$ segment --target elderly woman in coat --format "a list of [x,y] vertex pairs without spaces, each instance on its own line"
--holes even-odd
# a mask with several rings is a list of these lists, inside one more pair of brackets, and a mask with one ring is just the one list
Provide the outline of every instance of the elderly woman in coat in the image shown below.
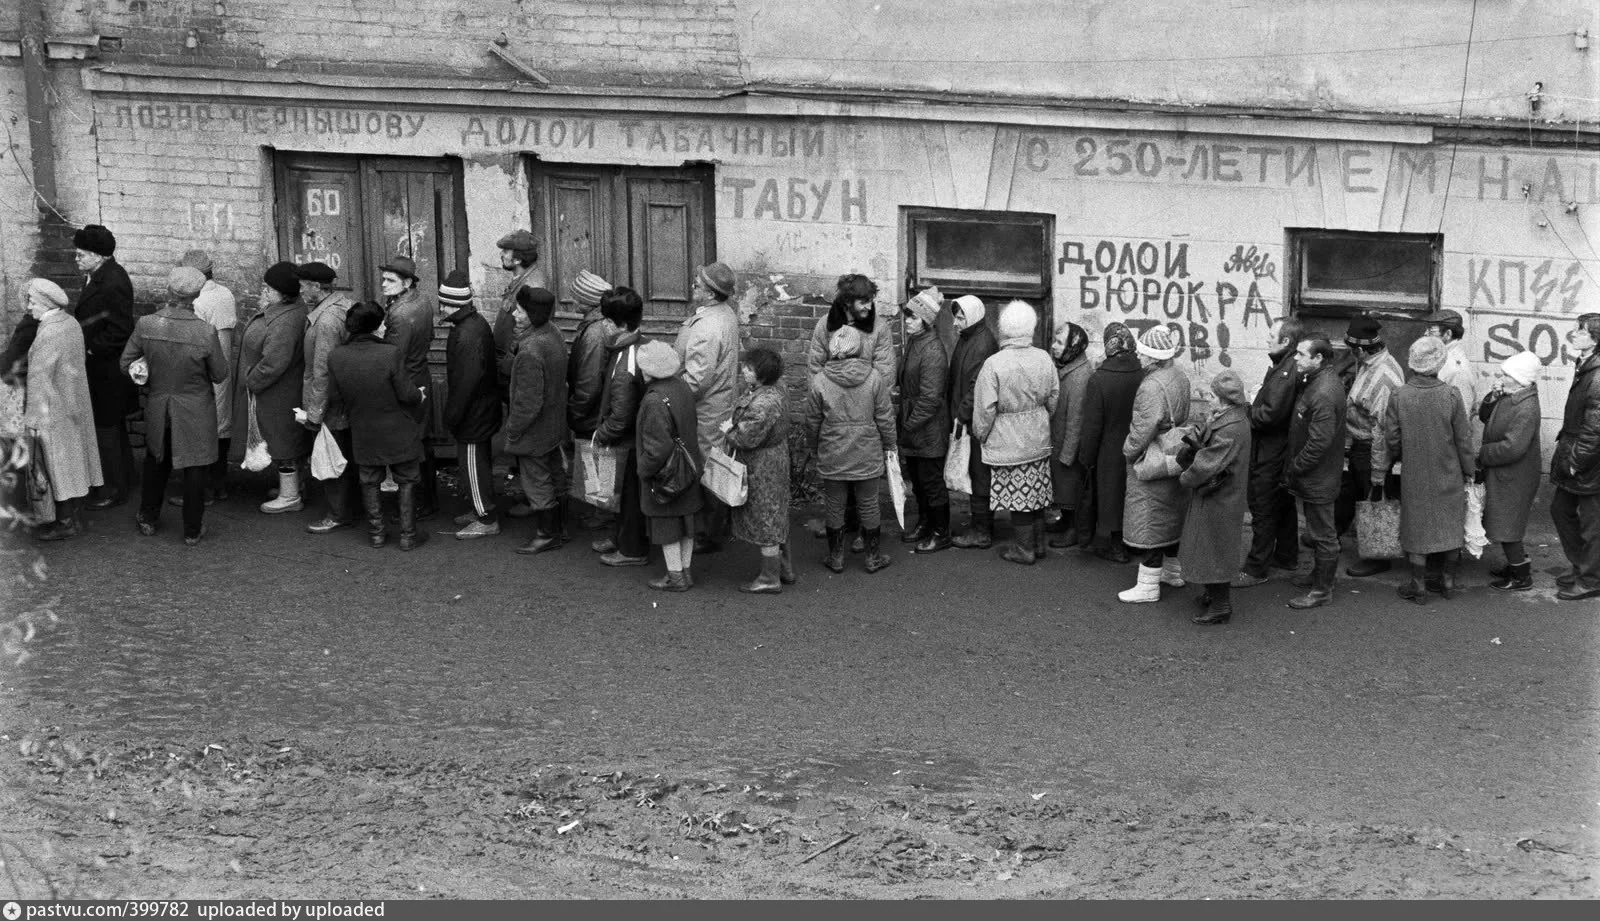
[[256,424],[279,473],[278,496],[260,506],[262,512],[271,514],[298,511],[304,507],[300,494],[299,462],[310,450],[310,432],[295,418],[294,410],[301,407],[304,372],[304,335],[309,311],[300,298],[300,283],[294,263],[280,262],[267,269],[259,295],[259,311],[248,322],[241,337],[240,364],[244,385],[254,400]]
[[35,278],[27,286],[28,313],[39,323],[28,351],[24,427],[37,435],[56,508],[56,520],[35,533],[36,539],[58,542],[78,535],[77,513],[83,497],[103,483],[85,362],[84,332],[74,316],[66,311],[68,297],[55,282]]
[[681,442],[693,460],[696,471],[703,469],[703,459],[696,436],[697,422],[694,392],[678,375],[684,365],[674,349],[662,342],[648,341],[637,348],[637,368],[646,385],[637,416],[637,467],[641,488],[641,508],[647,518],[652,543],[662,546],[666,567],[665,575],[647,583],[652,589],[675,592],[687,591],[693,584],[690,568],[695,547],[695,518],[705,505],[702,490],[697,476],[682,493],[669,497],[660,495],[653,487]]
[[1392,464],[1403,461],[1405,473],[1401,491],[1400,542],[1411,566],[1411,581],[1399,588],[1400,597],[1425,605],[1428,584],[1437,585],[1439,593],[1448,599],[1454,590],[1464,536],[1466,501],[1464,486],[1473,480],[1476,463],[1466,411],[1456,390],[1437,376],[1446,359],[1446,347],[1442,340],[1426,336],[1412,344],[1407,360],[1414,375],[1389,401],[1382,427],[1382,444],[1373,444],[1373,477],[1391,472]]
[[899,406],[897,422],[899,453],[907,469],[907,479],[918,509],[918,526],[902,535],[902,542],[915,544],[914,552],[928,554],[951,547],[949,498],[943,475],[944,460],[948,451],[951,425],[946,389],[949,360],[935,327],[943,301],[937,288],[928,288],[909,300],[903,310],[903,325],[907,343],[899,372]]
[[986,360],[975,382],[972,433],[980,443],[984,463],[990,468],[992,509],[1010,511],[1014,534],[1014,544],[1001,555],[1005,560],[1031,566],[1039,556],[1047,555],[1041,514],[1052,498],[1049,460],[1051,456],[1050,424],[1059,396],[1059,381],[1049,353],[1031,345],[1037,318],[1032,307],[1019,299],[1004,306],[999,319],[1000,350]]
[[844,570],[843,551],[847,503],[853,494],[859,512],[867,553],[865,567],[870,574],[882,570],[892,562],[879,548],[881,516],[878,495],[879,480],[885,473],[885,456],[896,449],[896,431],[888,384],[863,355],[867,340],[856,327],[847,325],[835,330],[829,340],[829,357],[821,372],[812,378],[805,423],[807,443],[816,458],[825,493],[828,554],[823,564],[837,574]]
[[184,540],[189,547],[197,545],[205,532],[203,517],[209,470],[218,453],[216,398],[212,386],[228,378],[229,365],[216,328],[195,313],[194,304],[207,279],[197,268],[182,266],[170,270],[167,281],[169,302],[156,313],[139,319],[121,355],[121,368],[137,384],[148,383],[149,391],[145,406],[146,452],[139,509],[135,520],[140,533],[149,536],[156,534],[166,484],[174,469],[182,471]]
[[781,383],[783,371],[782,357],[770,348],[758,347],[746,352],[740,367],[744,393],[722,428],[738,459],[746,465],[748,493],[745,503],[733,509],[732,531],[735,537],[761,547],[761,571],[753,581],[738,586],[741,592],[760,594],[780,594],[783,585],[797,581],[789,555],[789,523],[790,467],[788,445],[790,426],[785,396]]
[[1220,404],[1187,440],[1179,461],[1188,464],[1179,478],[1180,486],[1193,491],[1181,536],[1186,579],[1205,585],[1199,600],[1204,610],[1191,619],[1198,625],[1226,624],[1231,616],[1230,581],[1236,576],[1244,547],[1243,523],[1246,510],[1252,436],[1249,421],[1249,401],[1239,374],[1230,368],[1214,376],[1210,386]]
[[1136,394],[1128,435],[1122,443],[1122,454],[1128,466],[1124,521],[1124,541],[1130,548],[1145,551],[1134,587],[1119,593],[1119,600],[1130,604],[1159,601],[1161,584],[1181,587],[1185,584],[1177,558],[1189,493],[1170,466],[1149,478],[1136,470],[1137,462],[1148,452],[1160,452],[1159,436],[1187,423],[1190,406],[1190,381],[1172,362],[1178,351],[1174,336],[1167,327],[1153,327],[1140,337],[1137,350],[1146,372]]
[[1532,588],[1531,565],[1523,545],[1528,520],[1542,476],[1540,435],[1541,407],[1536,385],[1542,364],[1532,352],[1523,351],[1502,362],[1496,386],[1484,399],[1478,413],[1486,428],[1478,455],[1478,470],[1485,483],[1483,523],[1487,539],[1501,544],[1507,565],[1491,572],[1490,588],[1505,591],[1525,591]]
[[1116,322],[1106,325],[1103,335],[1105,358],[1090,376],[1084,392],[1082,424],[1078,448],[1078,464],[1084,468],[1087,484],[1092,491],[1090,502],[1094,511],[1092,527],[1080,537],[1086,551],[1114,563],[1126,563],[1129,559],[1123,540],[1123,517],[1126,483],[1126,465],[1121,448],[1128,433],[1136,393],[1141,380],[1141,368],[1135,353],[1135,340],[1126,326]]
[[1051,345],[1051,355],[1056,365],[1059,384],[1059,397],[1051,418],[1053,504],[1062,511],[1058,536],[1049,539],[1048,546],[1065,549],[1090,540],[1092,523],[1085,481],[1085,468],[1077,461],[1088,382],[1094,370],[1086,354],[1088,339],[1086,331],[1075,323],[1066,322],[1057,329]]

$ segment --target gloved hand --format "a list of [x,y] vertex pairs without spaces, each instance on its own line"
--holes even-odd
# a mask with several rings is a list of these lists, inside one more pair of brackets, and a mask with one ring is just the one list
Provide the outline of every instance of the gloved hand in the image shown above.
[[1197,455],[1200,446],[1196,443],[1190,435],[1184,435],[1182,439],[1183,447],[1179,449],[1176,459],[1180,467],[1186,470],[1191,466]]

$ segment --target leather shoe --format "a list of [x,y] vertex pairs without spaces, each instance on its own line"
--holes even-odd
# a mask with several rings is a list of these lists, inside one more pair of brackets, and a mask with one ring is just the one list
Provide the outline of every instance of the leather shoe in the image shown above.
[[84,507],[89,510],[94,511],[100,511],[116,507],[124,504],[127,500],[126,494],[117,494],[112,496],[103,497],[85,502]]
[[1266,576],[1257,576],[1241,570],[1240,573],[1229,583],[1232,588],[1245,588],[1257,586],[1266,583],[1268,580]]
[[1576,577],[1575,573],[1569,572],[1558,577],[1555,581],[1558,588],[1565,589],[1569,589],[1576,585]]
[[1575,585],[1571,587],[1563,589],[1556,594],[1556,598],[1560,600],[1572,601],[1600,597],[1600,588],[1592,589],[1583,589]]
[[1361,559],[1345,569],[1346,575],[1357,578],[1368,577],[1389,571],[1393,566],[1389,560],[1371,560]]
[[641,566],[649,565],[649,556],[634,557],[625,555],[616,550],[600,556],[599,561],[604,565],[614,567]]
[[596,553],[605,554],[611,553],[617,551],[617,546],[613,538],[607,537],[591,542],[591,550]]

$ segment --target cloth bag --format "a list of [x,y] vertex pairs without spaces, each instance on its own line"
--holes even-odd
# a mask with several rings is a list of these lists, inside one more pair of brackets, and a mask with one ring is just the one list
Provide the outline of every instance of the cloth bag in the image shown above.
[[1405,555],[1400,543],[1400,501],[1396,499],[1384,499],[1376,501],[1358,501],[1355,506],[1355,524],[1358,553],[1361,558],[1370,560],[1403,559]]
[[885,457],[885,466],[891,500],[899,527],[904,531],[905,517],[906,489],[899,456],[897,451],[887,451]]
[[651,477],[648,485],[655,500],[663,504],[669,503],[682,495],[698,482],[701,474],[694,458],[683,441],[677,427],[675,416],[671,414],[671,399],[662,398],[668,410],[674,446],[672,452],[660,470]]
[[[1182,468],[1177,459],[1177,455],[1184,445],[1183,437],[1191,432],[1190,427],[1174,425],[1156,436],[1130,468],[1135,478],[1141,481],[1150,481],[1176,477],[1182,473]],[[1167,404],[1169,417],[1176,417],[1164,391],[1163,399]]]
[[578,441],[574,447],[575,458],[569,490],[570,495],[597,508],[613,512],[620,511],[620,493],[618,486],[621,450],[614,447],[600,445],[591,438],[589,442]]
[[971,442],[961,424],[956,422],[952,430],[948,452],[945,461],[943,474],[947,490],[970,495],[972,490],[970,470]]
[[701,478],[702,485],[713,495],[730,507],[744,506],[748,498],[748,472],[747,465],[734,458],[721,447],[713,445],[710,449]]
[[324,423],[320,428],[315,440],[311,457],[311,472],[314,479],[321,480],[333,480],[341,476],[347,467],[347,460],[343,455],[330,428]]
[[257,402],[254,394],[249,394],[248,401],[246,450],[241,465],[242,469],[254,472],[265,470],[273,463],[263,436],[260,431],[257,419]]
[[1475,558],[1481,558],[1483,549],[1489,544],[1482,521],[1484,503],[1485,487],[1481,484],[1470,484],[1465,487],[1466,491],[1466,504],[1464,536],[1465,549]]

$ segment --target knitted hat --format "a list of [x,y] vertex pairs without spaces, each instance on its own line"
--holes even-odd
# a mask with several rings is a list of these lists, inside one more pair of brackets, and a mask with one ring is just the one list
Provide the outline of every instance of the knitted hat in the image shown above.
[[310,281],[326,285],[331,284],[337,279],[337,272],[330,266],[321,262],[310,262],[301,265],[297,271],[297,277],[304,281]]
[[943,303],[943,298],[937,287],[929,287],[908,300],[904,308],[905,312],[920,319],[926,327],[932,328],[936,325],[938,315]]
[[1026,338],[1031,339],[1037,322],[1037,316],[1031,305],[1021,300],[1013,300],[1005,305],[1001,312],[998,326],[1000,339],[1007,340]]
[[28,290],[31,294],[35,294],[56,308],[67,308],[69,300],[66,293],[56,282],[43,278],[34,278],[29,282]]
[[1230,405],[1246,405],[1249,401],[1245,393],[1243,381],[1238,373],[1231,368],[1224,370],[1213,377],[1210,385],[1212,390],[1223,403]]
[[1525,386],[1534,383],[1538,378],[1542,365],[1538,357],[1529,351],[1522,351],[1503,361],[1501,365],[1501,371],[1508,377],[1520,384]]
[[300,294],[300,282],[296,273],[297,267],[291,262],[279,262],[270,267],[263,276],[263,281],[268,285],[288,299],[298,298]]
[[388,263],[380,266],[380,272],[391,272],[404,279],[416,279],[416,265],[412,258],[401,255],[397,255],[389,260]]
[[1411,370],[1420,374],[1434,374],[1444,365],[1447,349],[1442,340],[1431,337],[1422,337],[1412,343],[1408,356],[1408,364]]
[[1145,331],[1139,338],[1136,347],[1138,354],[1156,360],[1169,360],[1176,356],[1178,348],[1171,330],[1164,326],[1157,326]]
[[213,264],[211,258],[204,250],[194,249],[186,252],[177,265],[195,268],[205,274],[213,273]]
[[858,357],[862,354],[864,338],[859,330],[852,326],[842,326],[833,333],[828,342],[828,355],[830,359],[845,359]]
[[1346,344],[1352,346],[1378,345],[1382,344],[1381,333],[1381,324],[1374,318],[1363,316],[1352,317],[1349,323],[1345,339]]
[[696,278],[708,289],[724,298],[731,297],[735,291],[736,283],[736,278],[732,269],[722,262],[696,267]]
[[681,359],[675,350],[664,342],[649,340],[639,344],[636,353],[637,366],[646,381],[670,378],[677,375],[682,366]]
[[1064,365],[1073,362],[1086,351],[1088,344],[1087,332],[1079,325],[1066,321],[1056,330],[1051,343],[1051,356]]
[[955,299],[951,306],[952,311],[958,318],[958,328],[963,330],[982,322],[986,312],[985,305],[981,299],[973,295],[965,295]]
[[167,291],[178,298],[192,298],[198,294],[204,286],[206,280],[204,275],[198,268],[187,266],[179,266],[170,270],[167,279]]
[[115,251],[116,241],[111,231],[102,225],[90,224],[74,232],[73,239],[74,247],[105,257],[111,257]]
[[530,231],[522,229],[518,229],[503,236],[498,240],[496,245],[499,249],[512,251],[516,255],[525,263],[531,263],[537,260],[538,254],[538,241]]
[[471,305],[473,298],[473,292],[467,272],[461,269],[455,269],[440,284],[438,291],[438,298],[441,305],[454,309],[465,307]]
[[1103,343],[1107,357],[1134,351],[1135,341],[1130,330],[1123,324],[1116,322],[1108,323],[1103,332]]
[[612,289],[611,284],[601,277],[591,271],[583,270],[573,279],[570,285],[570,290],[573,300],[587,307],[593,307],[599,305],[601,296]]

